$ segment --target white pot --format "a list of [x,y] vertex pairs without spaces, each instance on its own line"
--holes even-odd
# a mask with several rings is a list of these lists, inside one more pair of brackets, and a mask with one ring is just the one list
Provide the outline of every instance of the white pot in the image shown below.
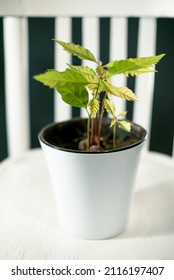
[[[59,148],[50,143],[48,133],[52,126],[52,124],[43,129],[39,135],[39,139],[44,152],[54,190],[55,197],[57,205],[58,219],[60,226],[64,231],[80,238],[89,239],[103,239],[112,237],[119,234],[124,231],[128,223],[134,183],[141,149],[146,137],[146,131],[138,125],[139,132],[141,129],[141,139],[135,144],[124,149],[117,150],[111,150],[107,152],[100,152],[93,153],[70,150],[63,148]],[[56,128],[58,125],[53,124]],[[61,130],[60,134],[63,135]]]

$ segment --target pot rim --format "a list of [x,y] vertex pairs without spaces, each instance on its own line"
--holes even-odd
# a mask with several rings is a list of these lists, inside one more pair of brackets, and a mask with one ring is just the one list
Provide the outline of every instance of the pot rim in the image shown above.
[[73,118],[71,119],[66,121],[58,122],[53,122],[43,127],[38,134],[38,138],[40,142],[56,150],[58,150],[71,153],[86,154],[105,154],[118,152],[127,150],[140,145],[144,143],[147,140],[148,136],[147,130],[145,129],[140,125],[132,121],[129,121],[131,124],[137,127],[143,131],[144,133],[144,135],[135,143],[127,145],[128,146],[112,149],[96,151],[78,150],[67,148],[61,147],[48,142],[49,141],[46,141],[43,135],[46,130],[57,125],[57,124],[64,123],[64,124],[69,123],[75,121],[82,120],[86,120],[83,118]]

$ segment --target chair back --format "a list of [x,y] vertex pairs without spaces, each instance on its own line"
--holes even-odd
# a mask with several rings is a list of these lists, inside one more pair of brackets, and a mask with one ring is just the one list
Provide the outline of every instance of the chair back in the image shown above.
[[[134,0],[130,1],[124,0],[108,0],[110,1],[92,0],[85,1],[75,0],[71,1],[67,0],[30,0],[30,1],[7,0],[0,2],[0,15],[3,19],[4,66],[5,76],[5,107],[8,150],[8,156],[18,156],[19,154],[32,147],[32,142],[31,123],[33,112],[31,97],[38,94],[31,89],[31,82],[32,76],[40,73],[30,71],[30,66],[32,63],[32,58],[30,55],[30,48],[34,42],[30,40],[29,32],[30,26],[30,22],[35,18],[40,18],[44,19],[51,18],[54,22],[54,37],[62,41],[70,42],[77,37],[73,34],[80,32],[80,40],[82,44],[93,52],[98,59],[109,60],[124,59],[128,57],[145,56],[154,56],[159,51],[166,52],[165,47],[161,50],[157,48],[159,18],[173,19],[174,15],[174,1],[170,0],[148,0],[144,1]],[[130,103],[117,99],[117,111],[128,110],[128,114],[129,118],[145,127],[148,131],[149,135],[148,149],[157,151],[172,155],[173,147],[173,137],[174,119],[173,108],[174,102],[172,89],[165,93],[168,103],[161,102],[159,108],[158,93],[160,89],[157,84],[161,77],[159,74],[165,62],[160,62],[158,74],[152,73],[137,77],[133,83],[131,78],[127,80],[124,76],[118,76],[112,81],[116,85],[131,85],[140,102]],[[60,121],[69,119],[76,115],[85,116],[83,111],[73,111],[71,107],[63,103],[59,95],[55,94],[53,103],[54,121]],[[54,67],[62,71],[68,62],[72,63],[72,57],[61,49],[56,44],[54,55]],[[44,111],[47,111],[45,104],[42,104],[42,97],[40,94],[38,103],[35,109],[39,112],[41,107],[44,106]],[[161,73],[165,83],[168,83],[166,68]],[[42,115],[32,121],[38,130],[37,124]],[[162,143],[159,149],[157,137],[162,138]],[[41,69],[42,73],[48,66],[45,60],[45,69]],[[131,21],[136,25],[132,30]],[[170,118],[164,120],[165,115]],[[133,43],[132,50],[129,46]],[[162,90],[166,88],[164,83]],[[43,28],[42,33],[46,32]],[[37,86],[41,89],[42,85]],[[38,83],[33,80],[32,83]],[[172,20],[170,24],[174,24]]]

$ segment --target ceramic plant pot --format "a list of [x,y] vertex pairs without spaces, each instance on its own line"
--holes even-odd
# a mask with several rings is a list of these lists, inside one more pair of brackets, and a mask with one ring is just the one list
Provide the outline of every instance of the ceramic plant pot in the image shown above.
[[[54,191],[58,215],[58,220],[61,228],[66,232],[83,239],[103,239],[112,237],[118,235],[126,229],[129,219],[130,209],[136,172],[142,147],[147,135],[146,131],[139,125],[132,123],[132,134],[136,135],[137,139],[134,143],[116,150],[108,150],[101,152],[92,152],[80,151],[73,148],[67,143],[77,137],[81,131],[86,132],[86,120],[80,119],[59,123],[55,123],[43,128],[39,134],[39,140],[45,155]],[[106,121],[106,130],[111,131],[108,118]]]

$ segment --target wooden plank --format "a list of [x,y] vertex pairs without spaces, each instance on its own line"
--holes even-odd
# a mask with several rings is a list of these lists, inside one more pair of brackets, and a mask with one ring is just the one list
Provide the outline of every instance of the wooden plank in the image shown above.
[[10,17],[6,17],[4,20],[4,44],[5,66],[5,80],[6,102],[7,135],[8,139],[8,146],[9,156],[14,156],[18,155],[29,148],[29,118],[28,85],[28,40],[27,19],[21,18]]
[[[55,38],[66,42],[71,42],[71,19],[69,18],[56,18],[55,21]],[[67,120],[71,118],[71,106],[63,102],[60,95],[55,90],[54,109],[54,117],[55,121],[63,121]],[[60,71],[64,71],[67,65],[67,63],[71,63],[71,55],[64,51],[62,47],[55,43],[55,69],[59,70]]]
[[[99,59],[99,19],[96,17],[84,17],[82,23],[82,45],[86,48],[90,50],[95,56],[98,61]],[[83,60],[82,63],[84,66],[88,66],[92,68],[95,67],[95,63],[88,61]],[[85,118],[87,117],[87,113],[83,108],[81,111],[81,116]],[[89,94],[90,96],[90,93]]]
[[0,15],[5,16],[3,15],[30,16],[80,16],[85,15],[92,16],[96,15],[103,16],[142,16],[149,17],[153,16],[157,17],[174,16],[174,0],[148,0],[144,1],[134,0],[130,1],[124,0],[111,0],[107,1],[95,0],[96,1],[90,0],[81,2],[81,0],[72,0],[74,1],[66,0],[49,0],[45,1],[41,0],[29,0],[7,0],[5,1],[0,1]]
[[[110,61],[115,60],[127,59],[127,19],[125,18],[111,18],[110,45]],[[117,86],[117,87],[126,85],[126,77],[123,75],[118,75],[114,77],[112,77],[112,81],[113,85]],[[113,97],[113,103],[114,101],[116,107],[117,113],[119,113],[125,110],[126,105],[125,101],[119,98]]]
[[[135,92],[139,100],[139,101],[134,103],[134,105],[133,120],[143,126],[148,132],[150,134],[151,121],[153,101],[154,87],[154,73],[149,73],[147,74],[138,76],[136,79]],[[156,21],[157,20],[153,19],[142,18],[139,23],[138,46],[137,56],[141,57],[146,56],[151,56],[155,55],[156,37]]]

